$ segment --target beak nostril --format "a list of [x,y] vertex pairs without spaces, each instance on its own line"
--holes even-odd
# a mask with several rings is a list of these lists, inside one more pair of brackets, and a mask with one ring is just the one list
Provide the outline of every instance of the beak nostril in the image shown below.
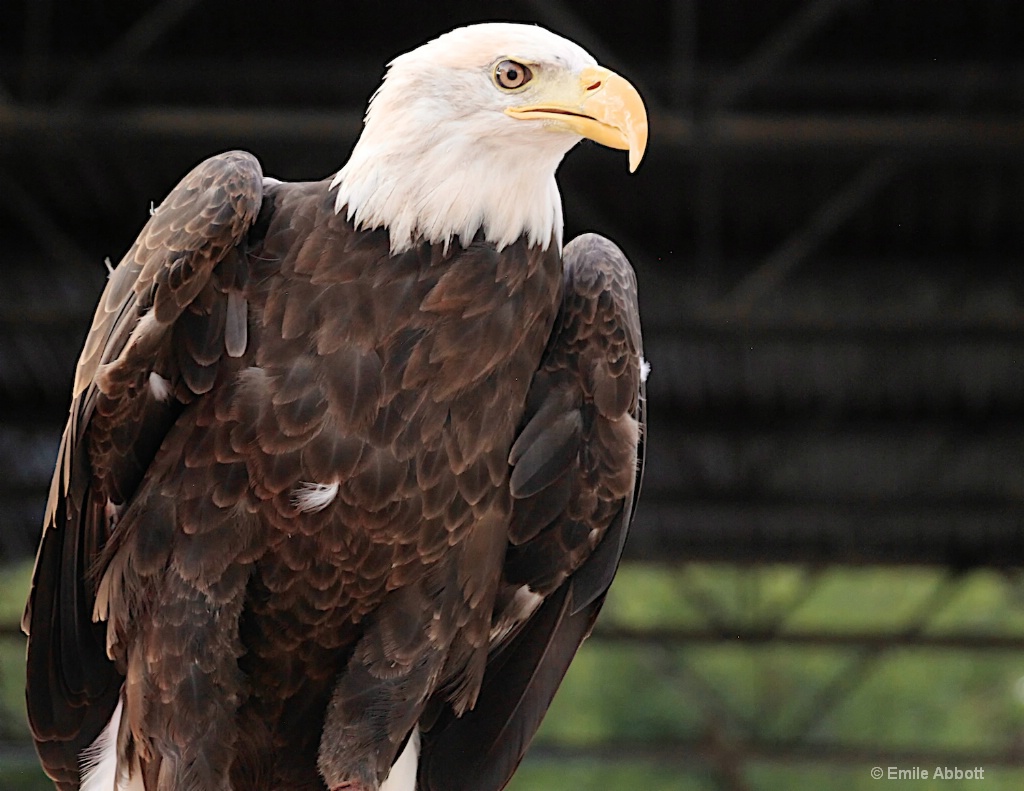
[[596,90],[602,86],[602,82],[599,80],[587,87],[586,91],[591,91]]

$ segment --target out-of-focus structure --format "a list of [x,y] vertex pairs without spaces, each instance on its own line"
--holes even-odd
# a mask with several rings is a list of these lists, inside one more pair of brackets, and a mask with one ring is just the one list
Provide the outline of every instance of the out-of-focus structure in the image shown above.
[[[923,4],[871,0],[645,0],[616,4],[542,0],[486,7],[474,3],[188,0],[130,3],[12,0],[0,8],[0,374],[0,562],[15,562],[33,553],[77,353],[106,273],[104,257],[118,258],[161,197],[192,164],[219,150],[245,147],[282,179],[321,178],[344,163],[386,59],[454,25],[498,16],[539,22],[581,42],[605,64],[629,74],[645,96],[652,119],[647,160],[632,178],[594,146],[570,156],[561,172],[568,236],[596,227],[622,245],[638,269],[648,354],[650,434],[645,489],[627,556],[638,563],[787,564],[798,571],[783,604],[745,607],[742,617],[682,574],[679,593],[706,618],[681,627],[607,627],[597,639],[662,648],[741,640],[743,645],[846,650],[834,676],[785,717],[741,717],[696,739],[634,745],[627,758],[711,763],[720,788],[747,788],[729,767],[753,759],[866,765],[882,752],[895,762],[988,761],[992,767],[1024,765],[1016,736],[978,750],[946,741],[880,745],[865,739],[821,738],[820,726],[890,650],[1024,652],[1024,631],[995,633],[937,624],[943,609],[982,573],[1017,591],[1024,541],[1024,7],[1010,0],[939,0]],[[794,628],[787,619],[828,584],[831,569],[872,566],[930,569],[933,586],[899,617],[853,629]],[[717,721],[730,721],[729,707],[706,689],[702,699]],[[549,755],[579,753],[550,743]]]

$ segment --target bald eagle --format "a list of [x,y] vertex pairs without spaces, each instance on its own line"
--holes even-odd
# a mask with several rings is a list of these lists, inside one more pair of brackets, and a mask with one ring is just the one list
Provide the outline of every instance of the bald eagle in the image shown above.
[[333,179],[286,184],[265,176],[253,155],[235,151],[212,157],[187,174],[156,209],[106,284],[75,373],[70,416],[60,447],[24,625],[29,634],[26,701],[41,764],[61,791],[496,790],[509,782],[575,653],[594,623],[618,564],[636,498],[644,431],[642,350],[634,274],[620,250],[599,235],[585,235],[562,247],[562,210],[554,173],[564,154],[583,138],[627,151],[634,170],[646,147],[647,120],[638,91],[574,43],[533,25],[484,24],[454,30],[392,61],[349,160]]

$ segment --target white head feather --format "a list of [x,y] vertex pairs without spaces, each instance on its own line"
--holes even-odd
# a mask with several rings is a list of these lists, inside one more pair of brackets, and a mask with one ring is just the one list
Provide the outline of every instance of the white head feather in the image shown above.
[[487,23],[457,29],[393,60],[385,79],[370,102],[363,131],[350,158],[331,184],[337,187],[336,211],[344,210],[359,229],[388,228],[393,252],[401,252],[421,240],[448,245],[455,237],[468,244],[479,230],[500,249],[525,235],[531,244],[546,247],[552,241],[561,246],[563,219],[555,172],[565,153],[583,138],[574,132],[519,121],[503,113],[506,107],[523,102],[523,95],[499,91],[492,78],[494,66],[504,58],[538,65],[542,69],[577,72],[596,61],[578,45],[537,26],[506,23]]

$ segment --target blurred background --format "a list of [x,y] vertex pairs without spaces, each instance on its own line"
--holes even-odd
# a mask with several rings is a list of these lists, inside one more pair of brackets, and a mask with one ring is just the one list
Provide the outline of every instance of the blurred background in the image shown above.
[[512,789],[622,790],[878,789],[871,768],[984,770],[984,780],[890,781],[886,787],[1024,789],[1024,304],[1024,6],[1017,0],[690,0],[475,2],[162,0],[155,2],[4,0],[0,4],[0,773],[1,789],[43,789],[23,716],[23,639],[17,627],[77,354],[110,260],[117,261],[160,199],[195,162],[226,148],[248,148],[279,179],[320,179],[344,164],[386,60],[453,26],[495,18],[536,21],[576,40],[639,87],[649,106],[652,133],[646,161],[631,177],[623,154],[583,144],[560,170],[568,234],[598,230],[623,246],[638,271],[648,360],[650,428],[645,488],[624,564],[595,635],[582,651]]

